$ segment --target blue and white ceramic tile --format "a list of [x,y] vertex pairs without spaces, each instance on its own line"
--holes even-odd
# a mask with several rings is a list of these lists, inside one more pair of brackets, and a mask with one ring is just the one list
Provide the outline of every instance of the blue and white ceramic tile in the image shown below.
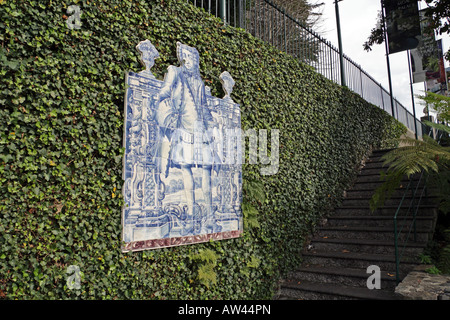
[[[163,81],[157,80],[151,72],[151,68],[159,54],[150,41],[146,40],[136,45],[141,54],[141,60],[147,69],[137,73],[129,72],[126,77],[127,88],[125,99],[124,145],[125,149],[123,175],[124,180],[123,237],[125,244],[124,251],[145,249],[235,237],[241,234],[243,225],[241,208],[242,188],[241,146],[240,135],[241,123],[239,106],[230,97],[235,82],[227,71],[220,75],[225,94],[223,98],[213,97],[201,78],[199,71],[199,55],[196,49],[177,42],[177,54],[180,66],[170,66]],[[168,241],[152,241],[164,238]]]

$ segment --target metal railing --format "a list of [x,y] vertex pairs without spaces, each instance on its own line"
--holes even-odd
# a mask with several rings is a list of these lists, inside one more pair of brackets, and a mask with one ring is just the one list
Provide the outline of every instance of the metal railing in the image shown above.
[[[414,176],[411,177],[405,190],[401,201],[397,209],[393,219],[394,221],[394,242],[395,252],[396,278],[397,284],[401,281],[400,272],[400,266],[405,249],[408,244],[411,233],[413,233],[413,241],[417,243],[417,231],[416,222],[417,214],[424,196],[428,195],[427,183],[430,175],[423,170],[420,175],[417,184],[413,187]],[[399,226],[398,220],[400,211],[403,207],[403,204],[408,193],[414,189],[408,208],[403,218],[404,223],[409,216],[411,210],[412,214],[412,220],[408,228],[406,236],[403,239],[403,246],[401,249],[399,243],[401,233],[406,226],[406,225]],[[445,131],[437,130],[430,130],[427,135],[436,140],[438,144],[442,144],[442,138],[448,136]],[[418,191],[423,185],[423,187],[418,198],[417,199]],[[427,127],[428,130],[431,127]],[[422,185],[423,178],[424,181]]]
[[[338,49],[303,22],[296,19],[285,10],[269,0],[186,0],[196,6],[201,7],[206,11],[221,18],[229,25],[245,29],[249,33],[282,51],[313,67],[316,71],[335,83],[341,84],[340,53]],[[390,94],[381,84],[374,79],[355,62],[343,53],[343,67],[346,86],[354,92],[358,94],[367,101],[379,107],[392,115],[392,109],[395,113],[394,117],[415,133],[416,129],[414,118],[417,124],[417,136],[422,137],[422,122],[414,117],[412,113],[403,106],[397,99],[393,98],[394,108],[392,108]]]
[[[425,172],[423,170],[418,180],[417,184],[413,186],[414,177],[411,177],[406,188],[400,203],[393,218],[394,224],[394,242],[395,254],[396,276],[396,280],[397,284],[401,281],[400,268],[404,252],[409,242],[411,234],[413,234],[413,241],[417,243],[417,231],[416,220],[418,211],[423,197],[427,192],[427,186],[428,174],[425,179],[424,176]],[[402,219],[399,221],[399,214],[401,209],[403,208],[403,204],[407,195],[412,190],[412,195],[406,213],[402,215]],[[406,222],[412,212],[412,220],[408,226]],[[403,233],[402,246],[400,243],[400,236],[405,228],[405,232]],[[423,187],[417,200],[416,197],[421,186]],[[401,226],[398,224],[402,221]],[[425,180],[422,185],[423,178]]]

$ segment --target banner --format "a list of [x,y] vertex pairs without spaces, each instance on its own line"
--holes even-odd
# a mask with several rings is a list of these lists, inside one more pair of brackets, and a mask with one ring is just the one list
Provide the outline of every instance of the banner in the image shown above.
[[383,5],[385,9],[385,14],[388,38],[389,54],[395,53],[416,48],[419,43],[419,37],[421,33],[419,17],[419,13],[417,0],[383,0]]
[[446,90],[446,79],[443,54],[442,41],[441,39],[436,41],[435,38],[434,30],[429,30],[428,27],[429,23],[426,18],[423,9],[420,13],[420,17],[422,34],[419,38],[420,42],[418,47],[410,51],[410,55],[412,67],[413,83],[417,83],[426,82],[427,91],[438,93]]

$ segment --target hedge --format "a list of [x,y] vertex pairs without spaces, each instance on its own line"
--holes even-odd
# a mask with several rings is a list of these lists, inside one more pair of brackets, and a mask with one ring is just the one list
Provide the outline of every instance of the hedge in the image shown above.
[[[341,201],[343,190],[349,187],[361,161],[372,149],[388,147],[390,139],[399,137],[406,129],[386,113],[350,91],[331,82],[306,65],[253,37],[243,30],[226,26],[218,19],[184,1],[77,0],[65,1],[9,0],[0,2],[0,213],[0,298],[12,299],[260,299],[271,298],[281,277],[301,262],[301,250],[306,237],[322,216]],[[176,41],[198,48],[202,76],[214,96],[224,96],[218,76],[227,69],[236,81],[232,97],[241,106],[243,129],[280,129],[280,166],[277,175],[260,176],[259,165],[243,164],[244,198],[248,205],[244,235],[236,239],[139,252],[121,253],[122,168],[125,72],[143,70],[135,45],[148,38],[161,54],[152,70],[158,79],[162,79],[169,65],[176,65]],[[69,29],[67,7],[76,3],[82,10],[81,29]],[[79,267],[80,289],[70,286],[68,269],[71,265]],[[263,186],[263,195],[255,196],[258,183]]]

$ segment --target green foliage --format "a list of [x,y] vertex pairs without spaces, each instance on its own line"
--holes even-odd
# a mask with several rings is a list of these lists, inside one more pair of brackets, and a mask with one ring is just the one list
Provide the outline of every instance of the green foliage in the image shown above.
[[428,259],[422,263],[434,265],[441,273],[446,274],[450,274],[450,215],[441,213],[437,216],[436,226],[434,231],[433,238],[428,242],[427,246],[424,251],[424,255]]
[[244,218],[244,228],[259,228],[258,216],[259,212],[252,203],[256,203],[260,204],[260,205],[266,201],[266,196],[264,188],[264,184],[260,181],[244,180],[242,185],[243,190],[244,198],[243,196],[242,210]]
[[[349,186],[361,160],[371,149],[391,146],[390,139],[399,137],[406,129],[383,111],[316,73],[313,69],[238,29],[226,26],[218,19],[182,1],[76,0],[83,13],[81,29],[68,29],[66,11],[72,1],[27,1],[11,0],[0,3],[0,206],[0,297],[11,299],[248,299],[272,298],[278,279],[301,262],[300,252],[306,235],[322,216],[341,200],[343,190]],[[258,181],[264,188],[252,186],[244,196],[246,227],[242,238],[149,251],[121,253],[122,168],[125,71],[142,71],[135,45],[148,38],[161,54],[152,70],[158,79],[162,79],[169,65],[177,65],[176,42],[180,41],[198,49],[202,77],[215,96],[224,96],[218,76],[227,69],[236,81],[232,97],[241,105],[243,129],[280,129],[280,168],[275,176],[260,176],[260,165],[243,164],[243,181]],[[71,290],[67,285],[67,270],[70,265],[77,265],[82,273],[80,290]],[[206,259],[191,259],[199,254]]]
[[[384,182],[376,190],[370,201],[371,210],[374,211],[383,205],[386,199],[390,198],[395,190],[399,187],[404,176],[410,178],[411,175],[417,174],[423,171],[430,175],[429,184],[439,202],[439,209],[445,214],[450,212],[450,147],[443,146],[429,136],[424,135],[422,140],[418,140],[407,137],[399,140],[403,147],[392,150],[383,156],[384,164],[388,166],[387,173],[382,172],[380,179]],[[446,120],[450,112],[450,98],[430,93],[428,96],[417,96],[432,107],[434,111],[438,112],[438,115],[441,120]],[[425,120],[425,124],[446,134],[450,134],[450,128],[446,125],[433,123]]]
[[201,262],[198,271],[198,280],[209,289],[211,285],[217,284],[217,276],[214,270],[215,265],[216,267],[218,257],[216,253],[211,249],[202,249],[196,254],[191,257],[192,260],[196,260]]
[[[439,260],[437,266],[442,273],[446,274],[450,274],[450,244],[447,244],[446,246],[441,249]],[[450,233],[450,230],[448,230],[449,231]]]
[[422,254],[419,255],[420,262],[423,264],[431,264],[432,262],[432,258],[428,255],[422,253]]
[[[415,95],[422,100],[422,103],[432,111],[437,113],[437,119],[440,121],[450,121],[450,97],[445,96],[431,92],[427,92],[426,95]],[[448,133],[448,127],[445,125],[443,129],[442,127],[439,129],[447,130]]]
[[430,274],[439,274],[443,273],[435,266],[433,266],[431,267],[426,269],[425,272],[429,273]]

